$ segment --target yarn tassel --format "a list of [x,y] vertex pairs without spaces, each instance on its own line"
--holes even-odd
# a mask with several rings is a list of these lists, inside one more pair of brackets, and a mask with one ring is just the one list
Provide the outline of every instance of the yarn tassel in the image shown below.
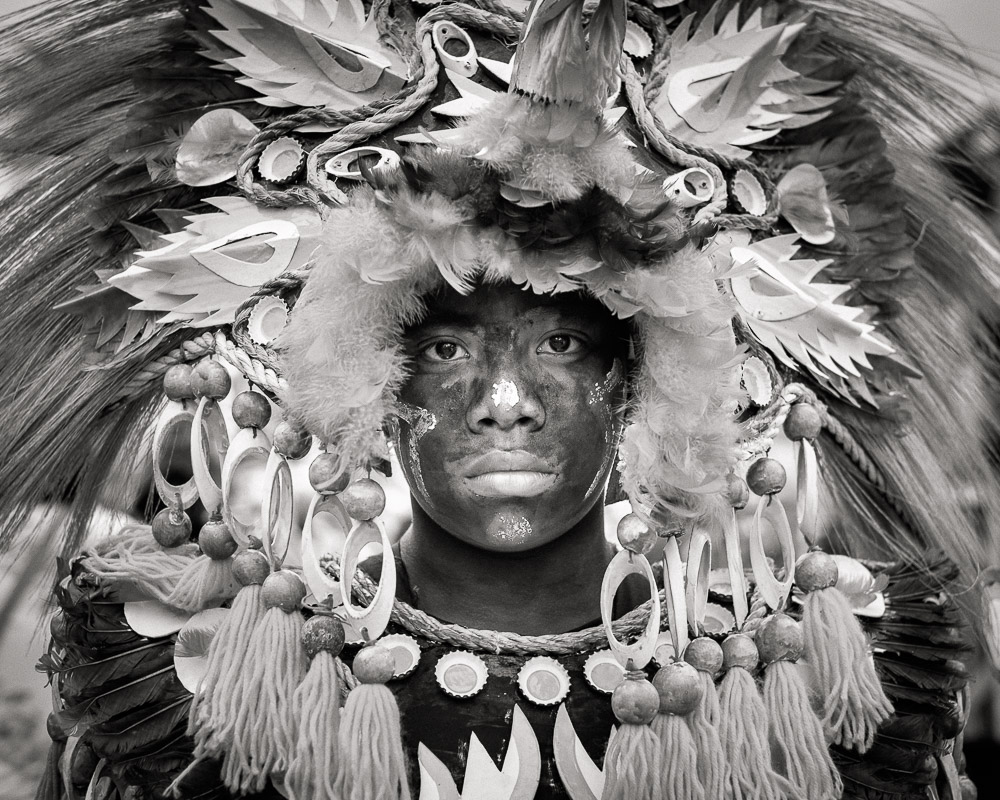
[[689,728],[687,718],[700,701],[702,689],[697,670],[683,661],[663,666],[655,675],[652,682],[659,695],[659,710],[650,727],[659,740],[661,755],[659,790],[658,796],[672,800],[705,800],[706,794],[698,773],[698,754],[695,741]]
[[262,601],[267,610],[252,635],[243,668],[248,673],[243,682],[241,695],[237,698],[239,709],[235,724],[232,728],[232,746],[225,754],[222,773],[223,780],[231,791],[245,794],[263,791],[270,774],[285,772],[289,765],[295,744],[296,727],[293,716],[292,699],[295,691],[306,675],[306,656],[302,641],[303,618],[298,609],[306,593],[305,585],[295,573],[284,570],[268,575],[261,588]]
[[763,623],[755,637],[762,661],[766,664],[763,692],[764,704],[768,714],[771,751],[775,770],[787,779],[797,796],[817,800],[835,800],[841,797],[843,787],[839,772],[834,764],[825,739],[822,725],[811,705],[808,690],[801,667],[794,663],[803,653],[803,639],[801,625],[785,614],[776,614]]
[[193,542],[165,550],[154,540],[149,525],[131,525],[124,528],[94,552],[86,552],[88,571],[100,578],[102,582],[115,587],[115,595],[120,601],[146,599],[153,599],[166,603],[183,573],[197,558],[198,548]]
[[168,604],[186,611],[195,612],[211,607],[215,607],[234,598],[241,587],[234,574],[232,557],[239,548],[227,524],[218,517],[212,517],[199,531],[198,542],[203,554],[187,566],[167,600]]
[[388,649],[376,644],[370,644],[359,651],[354,660],[353,671],[360,684],[349,693],[342,715],[338,740],[340,749],[333,795],[340,800],[409,800],[410,796],[406,775],[407,771],[401,736],[399,710],[392,692],[385,684],[394,674],[394,657]]
[[803,623],[805,656],[812,669],[816,693],[822,704],[822,720],[828,740],[847,748],[852,748],[863,754],[871,747],[879,725],[893,713],[893,707],[883,690],[871,657],[867,639],[846,597],[836,586],[839,575],[836,562],[825,553],[814,551],[803,556],[796,568],[797,583],[805,593]]
[[345,636],[342,624],[331,616],[314,616],[303,625],[303,642],[307,654],[312,660],[305,679],[296,690],[292,699],[293,717],[299,721],[294,755],[285,775],[284,785],[290,800],[339,800],[334,788],[338,759],[338,738],[340,722],[340,690],[336,658],[342,650]]
[[767,717],[765,708],[750,670],[756,667],[759,660],[756,646],[751,638],[743,634],[734,634],[726,638],[722,645],[724,659],[723,668],[727,670],[719,689],[720,711],[720,736],[727,760],[730,764],[734,795],[742,800],[785,800],[784,782],[770,766],[772,762],[767,732]]
[[659,693],[641,671],[629,670],[625,679],[614,691],[612,698],[612,708],[621,725],[610,741],[604,761],[604,783],[601,800],[653,800],[658,797],[662,768],[660,742],[650,727],[659,707]]
[[720,645],[711,638],[700,637],[693,640],[685,650],[684,660],[696,669],[701,690],[700,699],[687,718],[697,753],[697,769],[708,800],[734,800],[730,768],[719,736],[720,706],[714,678],[722,668],[723,654]]
[[255,550],[247,550],[234,557],[234,575],[243,586],[234,599],[230,612],[221,623],[209,647],[207,670],[193,698],[189,715],[188,734],[193,737],[195,744],[194,755],[196,760],[221,755],[232,740],[232,730],[239,712],[240,700],[244,695],[244,685],[248,672],[245,668],[251,638],[265,611],[261,596],[261,586],[271,570],[265,554]]

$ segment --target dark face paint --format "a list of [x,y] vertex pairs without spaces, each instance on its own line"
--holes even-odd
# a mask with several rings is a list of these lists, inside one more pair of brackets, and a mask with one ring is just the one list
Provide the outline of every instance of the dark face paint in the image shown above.
[[498,551],[528,550],[554,540],[578,523],[602,496],[620,433],[619,409],[623,396],[623,327],[598,302],[575,295],[539,296],[509,284],[481,287],[467,297],[450,290],[430,300],[426,320],[406,333],[406,348],[412,360],[412,376],[399,394],[403,405],[397,441],[400,463],[416,502],[434,522],[457,538],[483,548]]

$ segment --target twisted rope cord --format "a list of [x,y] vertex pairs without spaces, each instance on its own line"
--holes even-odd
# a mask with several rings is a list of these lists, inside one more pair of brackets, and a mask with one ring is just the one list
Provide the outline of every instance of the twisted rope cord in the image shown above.
[[287,389],[287,381],[279,375],[272,368],[268,367],[258,360],[251,357],[227,337],[225,333],[220,330],[214,333],[216,354],[241,371],[250,380],[275,395],[282,395]]
[[215,348],[215,336],[210,332],[205,332],[183,343],[178,347],[148,363],[125,384],[120,393],[120,397],[129,397],[140,393],[153,382],[161,380],[164,374],[173,366],[197,360],[214,352]]
[[308,269],[283,273],[261,285],[237,309],[232,327],[232,335],[237,345],[251,357],[259,361],[266,367],[280,374],[281,363],[278,354],[269,347],[256,342],[248,333],[248,323],[254,308],[260,300],[266,297],[275,296],[285,299],[285,296],[300,289],[308,273]]
[[[529,636],[506,632],[473,629],[454,624],[444,623],[397,599],[393,604],[392,621],[409,631],[435,643],[473,651],[518,655],[570,655],[607,647],[607,637],[603,624],[579,631],[543,636]],[[612,626],[615,636],[621,640],[631,638],[644,630],[652,604],[651,599],[614,622]],[[353,592],[365,603],[371,603],[377,587],[365,573],[357,572]],[[339,577],[339,565],[332,561],[327,568]],[[663,615],[660,630],[667,630],[667,618]],[[665,601],[662,589],[659,593],[662,605]]]

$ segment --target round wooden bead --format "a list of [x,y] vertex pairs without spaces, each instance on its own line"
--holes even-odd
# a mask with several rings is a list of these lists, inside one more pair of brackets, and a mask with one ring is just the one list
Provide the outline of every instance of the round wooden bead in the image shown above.
[[194,391],[192,387],[192,367],[187,364],[175,364],[168,369],[164,375],[163,382],[164,392],[168,399],[174,401],[181,401],[194,398]]
[[270,564],[266,555],[258,550],[245,550],[234,555],[233,570],[234,575],[241,586],[262,585],[271,572]]
[[376,481],[368,478],[363,478],[350,484],[340,493],[339,498],[348,514],[353,519],[360,521],[368,521],[381,514],[385,507],[386,499],[384,491]]
[[390,649],[377,644],[373,644],[364,647],[356,654],[353,664],[353,672],[359,682],[367,684],[383,684],[390,680],[394,674],[395,664],[395,659]]
[[800,624],[786,614],[778,613],[765,621],[757,631],[755,639],[761,661],[768,664],[783,660],[796,661],[801,657],[803,650],[803,638]]
[[217,361],[206,358],[199,362],[195,367],[192,373],[191,380],[192,387],[196,396],[219,400],[226,398],[232,387],[232,382],[228,371]]
[[714,677],[721,670],[723,662],[723,652],[721,646],[713,639],[706,637],[697,637],[690,642],[684,652],[684,660],[697,670],[705,672]]
[[794,441],[805,439],[812,440],[818,437],[823,427],[822,417],[819,411],[812,405],[808,403],[797,403],[790,408],[783,426],[784,431],[788,438]]
[[325,614],[312,617],[304,623],[302,634],[302,641],[309,658],[313,658],[320,652],[327,652],[335,657],[339,655],[343,648],[345,641],[345,634],[343,625],[338,619]]
[[309,451],[312,445],[312,436],[308,431],[287,421],[283,421],[275,427],[272,446],[276,452],[287,459],[295,460],[304,457]]
[[338,494],[346,489],[350,481],[349,470],[345,469],[341,460],[337,455],[330,453],[320,453],[311,463],[309,469],[309,481],[313,488],[320,494]]
[[744,634],[732,634],[722,642],[723,660],[723,669],[727,670],[737,667],[741,667],[751,671],[759,662],[759,654],[753,639]]
[[703,693],[697,670],[686,662],[674,662],[660,668],[651,681],[659,696],[659,713],[683,716],[693,711],[700,701]]
[[271,405],[265,396],[259,392],[245,391],[235,397],[232,406],[232,416],[237,425],[241,428],[264,428],[269,422],[271,415]]
[[775,494],[781,491],[786,483],[786,471],[779,461],[771,458],[762,458],[753,463],[747,473],[746,481],[749,488],[753,493],[761,496]]
[[206,522],[199,532],[198,541],[200,548],[205,555],[214,560],[223,560],[233,555],[238,550],[238,544],[232,535],[228,525],[222,519],[214,518]]
[[633,553],[645,555],[651,551],[656,541],[656,534],[647,527],[635,513],[628,513],[620,520],[617,529],[617,538],[623,548]]
[[299,607],[307,592],[305,585],[301,579],[294,573],[288,570],[280,570],[267,576],[262,585],[261,598],[266,608],[279,608],[286,612],[296,611]]
[[46,728],[49,738],[54,742],[62,742],[67,740],[68,736],[63,727],[57,715],[53,712],[48,715],[46,722]]
[[749,488],[745,480],[734,474],[730,474],[727,479],[727,485],[725,494],[727,502],[736,510],[740,510],[746,507],[749,501]]
[[190,540],[193,528],[191,519],[186,512],[181,509],[165,508],[155,515],[151,524],[152,533],[153,537],[161,547],[168,548],[177,547],[186,543]]
[[631,724],[642,725],[647,724],[653,720],[659,708],[659,695],[655,687],[646,679],[644,674],[630,672],[622,682],[617,686],[612,694],[612,709],[617,719],[623,724]]
[[839,570],[835,560],[826,553],[819,551],[814,551],[804,554],[796,563],[794,572],[796,585],[803,591],[807,593],[835,586],[839,577]]

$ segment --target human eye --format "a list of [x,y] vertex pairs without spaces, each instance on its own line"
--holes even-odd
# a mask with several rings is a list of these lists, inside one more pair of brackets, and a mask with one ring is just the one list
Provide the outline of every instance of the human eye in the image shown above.
[[454,341],[446,339],[439,339],[423,346],[419,354],[422,359],[434,363],[447,363],[467,359],[470,354],[462,345]]
[[576,355],[585,351],[587,344],[581,336],[567,332],[556,332],[545,337],[539,345],[536,351],[538,354],[555,355]]

